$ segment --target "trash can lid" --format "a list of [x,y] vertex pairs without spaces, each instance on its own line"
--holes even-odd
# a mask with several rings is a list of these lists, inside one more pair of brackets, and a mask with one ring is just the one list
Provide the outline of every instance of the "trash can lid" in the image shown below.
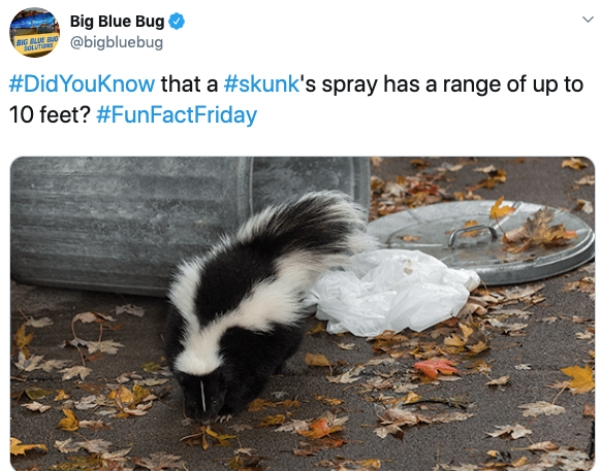
[[[487,285],[515,284],[537,280],[566,272],[593,259],[595,254],[595,236],[593,230],[580,218],[565,211],[530,203],[505,201],[502,205],[514,208],[513,212],[498,219],[489,216],[495,201],[462,201],[431,205],[395,213],[370,222],[367,231],[387,247],[420,250],[439,259],[451,268],[465,268],[475,270]],[[563,244],[546,246],[542,244],[510,249],[503,239],[510,230],[517,230],[529,221],[530,228],[543,214],[547,228],[561,223],[572,237]]]

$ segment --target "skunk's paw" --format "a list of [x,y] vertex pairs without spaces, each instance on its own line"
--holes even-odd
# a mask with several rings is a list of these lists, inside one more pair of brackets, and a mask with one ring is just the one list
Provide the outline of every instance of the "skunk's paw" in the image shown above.
[[229,415],[218,416],[215,422],[218,423],[222,423],[227,422],[233,417],[231,414],[227,414]]

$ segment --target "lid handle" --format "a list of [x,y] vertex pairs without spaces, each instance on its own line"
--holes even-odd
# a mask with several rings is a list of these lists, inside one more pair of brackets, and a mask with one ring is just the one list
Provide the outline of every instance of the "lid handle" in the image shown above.
[[493,239],[498,239],[498,232],[494,227],[485,225],[474,225],[476,226],[465,227],[454,231],[450,236],[448,242],[448,247],[453,247],[456,239],[459,235],[465,232],[468,232],[476,230],[487,229],[489,230],[491,234]]

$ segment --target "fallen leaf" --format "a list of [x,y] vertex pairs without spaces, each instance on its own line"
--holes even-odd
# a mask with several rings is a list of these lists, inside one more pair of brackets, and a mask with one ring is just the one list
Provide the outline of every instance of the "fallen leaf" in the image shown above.
[[39,319],[35,319],[31,316],[25,324],[32,327],[37,328],[42,328],[48,326],[53,325],[53,320],[48,317],[44,317]]
[[[473,237],[477,236],[477,235],[479,231],[477,228],[476,230],[469,231],[463,232],[458,236],[462,238]],[[467,220],[463,226],[463,228],[465,228],[472,227],[478,225],[478,222],[475,220]]]
[[159,453],[151,453],[149,458],[139,458],[135,457],[131,459],[134,464],[141,467],[149,469],[151,471],[161,471],[168,469],[183,468],[184,466],[180,460],[181,456],[171,455],[164,452]]
[[87,341],[86,344],[89,354],[92,354],[96,352],[103,352],[114,355],[118,352],[118,348],[124,346],[123,344],[109,340],[104,341]]
[[248,405],[248,411],[252,412],[261,411],[267,408],[268,407],[276,407],[276,404],[274,402],[259,398],[258,398],[254,400]]
[[594,185],[595,183],[595,176],[593,175],[585,175],[585,176],[575,182],[578,185]]
[[540,415],[557,415],[566,412],[566,410],[564,407],[555,405],[544,401],[537,401],[539,402],[525,404],[517,407],[521,409],[525,409],[522,416],[529,417],[531,416],[536,417]]
[[589,214],[593,213],[594,209],[593,208],[592,202],[585,200],[581,199],[577,199],[577,206],[575,209],[578,211],[582,211],[585,213]]
[[54,391],[41,388],[37,387],[31,387],[33,388],[28,388],[25,390],[25,394],[33,401],[40,399],[53,393]]
[[533,432],[518,424],[513,425],[495,426],[499,430],[491,433],[487,432],[486,434],[493,437],[497,437],[510,436],[511,439],[516,439],[521,438]]
[[586,416],[591,417],[595,417],[595,405],[591,405],[585,402],[583,410],[583,415]]
[[495,203],[490,210],[489,216],[493,219],[500,219],[514,212],[516,208],[509,206],[501,206],[504,200],[504,196],[501,196]]
[[336,376],[327,376],[327,380],[333,383],[338,383],[345,384],[352,383],[358,380],[358,376],[364,368],[362,367],[356,367],[340,375]]
[[279,426],[286,422],[286,416],[283,414],[278,414],[276,415],[263,417],[257,426],[259,428],[267,427],[272,426]]
[[486,383],[486,385],[490,386],[494,386],[505,385],[509,382],[510,376],[511,375],[505,375],[501,377],[494,380],[492,380]]
[[19,440],[11,436],[10,441],[10,455],[25,455],[27,451],[32,450],[37,450],[47,452],[48,450],[45,444],[24,444]]
[[587,167],[588,165],[579,158],[575,158],[571,157],[571,158],[563,160],[562,164],[561,165],[562,168],[570,168],[576,170],[582,170],[582,169]]
[[567,231],[563,224],[557,224],[553,226],[548,226],[554,216],[554,211],[547,207],[537,211],[532,218],[527,218],[526,222],[520,227],[511,230],[505,233],[503,237],[503,243],[506,245],[505,250],[511,253],[520,253],[532,247],[541,246],[547,247],[560,246],[567,244],[570,240],[577,237],[576,231]]
[[589,365],[586,365],[584,369],[578,366],[574,366],[560,369],[564,374],[573,378],[573,379],[567,382],[568,386],[573,394],[581,394],[589,392],[594,389],[595,385],[593,377],[593,371]]
[[62,411],[66,417],[60,420],[57,426],[57,428],[67,431],[77,431],[79,427],[79,422],[75,414],[72,410],[63,408]]
[[345,402],[344,401],[340,399],[327,397],[322,395],[315,395],[314,398],[319,401],[329,406],[338,406]]
[[22,404],[22,406],[32,411],[36,411],[42,413],[50,409],[52,407],[47,405],[46,405],[33,401],[33,402],[26,404]]
[[306,363],[310,366],[325,367],[329,367],[332,365],[327,358],[322,354],[316,354],[306,353],[305,359],[305,363]]
[[62,380],[64,381],[69,380],[77,376],[79,376],[81,380],[85,380],[85,379],[92,371],[90,368],[82,366],[77,366],[73,367],[67,368],[60,370],[60,373],[63,373]]
[[557,445],[550,441],[543,441],[545,442],[540,442],[534,443],[529,446],[525,449],[535,451],[551,451],[559,449],[558,445]]
[[28,347],[34,336],[33,332],[26,334],[26,325],[24,322],[17,330],[13,337],[16,346],[25,356],[25,358],[30,358],[30,353]]
[[125,313],[133,315],[137,317],[143,317],[145,313],[145,309],[143,307],[137,306],[130,304],[125,304],[127,305],[117,306],[115,309],[116,314],[119,315],[123,313]]
[[419,370],[423,372],[428,378],[435,379],[437,378],[437,374],[440,373],[444,375],[452,375],[454,372],[460,375],[460,371],[453,367],[454,363],[452,361],[445,359],[430,359],[415,363],[414,366],[415,371]]

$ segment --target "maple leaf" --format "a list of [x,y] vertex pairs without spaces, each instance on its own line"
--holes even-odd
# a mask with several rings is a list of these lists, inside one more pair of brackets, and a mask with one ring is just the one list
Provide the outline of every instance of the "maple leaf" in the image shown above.
[[327,376],[327,380],[333,383],[338,383],[345,384],[352,383],[358,380],[358,376],[364,368],[364,367],[357,366],[346,372],[340,375],[336,376]]
[[504,200],[504,196],[501,196],[495,203],[490,210],[489,214],[490,218],[498,220],[514,212],[516,208],[509,206],[501,206]]
[[520,227],[511,230],[505,233],[503,237],[503,243],[506,245],[505,250],[511,253],[519,253],[531,247],[540,246],[548,247],[559,246],[567,244],[570,239],[577,238],[577,231],[567,231],[563,224],[558,224],[548,227],[554,216],[554,211],[546,207],[537,211],[532,218],[527,218],[526,222]]
[[309,430],[299,430],[297,433],[310,439],[311,440],[315,440],[343,430],[344,429],[343,425],[348,419],[348,417],[342,417],[338,418],[329,412],[326,412],[323,416],[317,419],[310,424],[309,425]]
[[25,455],[27,451],[32,450],[37,450],[47,452],[48,450],[45,444],[24,444],[19,440],[13,437],[10,437],[10,455]]
[[67,431],[74,431],[78,430],[79,426],[79,421],[75,414],[72,410],[63,408],[62,411],[66,417],[60,420],[57,426],[57,428]]
[[444,359],[429,359],[414,364],[414,369],[419,370],[429,378],[436,379],[438,373],[445,375],[451,375],[454,373],[460,374],[459,370],[452,367],[456,364],[450,360]]
[[64,381],[69,380],[77,376],[79,376],[83,381],[92,371],[90,368],[82,366],[76,366],[74,367],[66,368],[60,371],[63,375],[62,380]]
[[586,365],[584,369],[578,366],[574,366],[560,369],[562,372],[568,376],[574,378],[566,383],[573,394],[581,394],[589,392],[594,389],[595,385],[593,377],[593,371],[589,365]]

